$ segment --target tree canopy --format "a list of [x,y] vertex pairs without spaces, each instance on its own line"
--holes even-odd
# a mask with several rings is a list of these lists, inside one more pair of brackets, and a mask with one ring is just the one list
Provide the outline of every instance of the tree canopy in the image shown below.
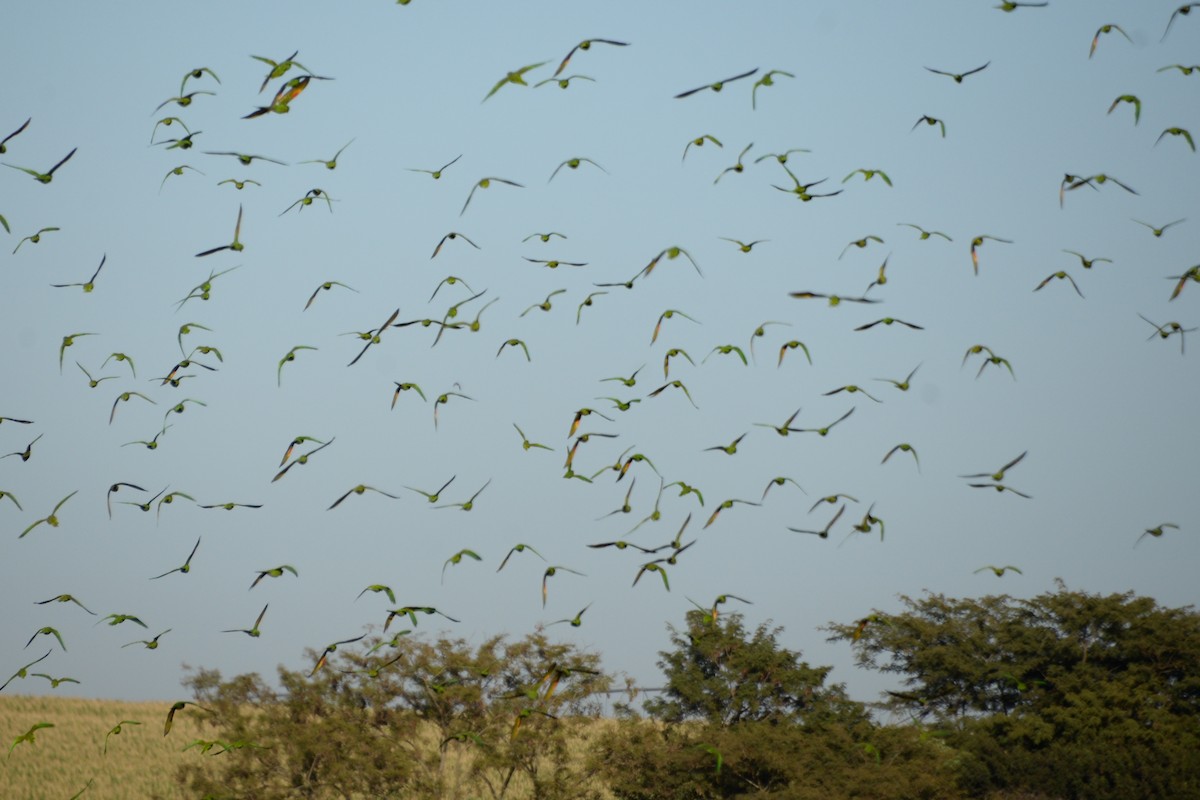
[[963,781],[968,790],[1024,790],[1062,798],[1200,797],[1200,615],[1191,608],[1169,609],[1131,593],[1099,595],[1070,591],[1060,583],[1057,590],[1027,600],[995,595],[977,599],[952,599],[939,594],[900,598],[906,610],[896,615],[878,611],[854,624],[831,624],[832,639],[852,642],[860,665],[902,677],[903,691],[890,692],[886,707],[946,732],[947,743],[974,757],[964,760]]

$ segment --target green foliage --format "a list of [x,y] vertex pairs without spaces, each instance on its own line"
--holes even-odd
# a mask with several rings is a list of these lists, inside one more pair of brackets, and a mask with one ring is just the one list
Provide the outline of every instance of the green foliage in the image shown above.
[[593,697],[608,687],[608,678],[598,671],[599,658],[566,645],[549,643],[540,632],[513,643],[496,636],[474,648],[461,639],[430,641],[398,637],[372,651],[338,651],[314,676],[279,668],[280,692],[267,687],[258,675],[243,675],[225,682],[217,671],[197,670],[187,681],[199,703],[212,712],[206,719],[221,743],[238,742],[243,746],[219,752],[221,771],[184,768],[178,778],[196,796],[273,798],[428,797],[487,797],[586,798],[597,793],[571,749],[600,710]]
[[746,632],[739,614],[719,617],[696,611],[688,612],[686,631],[671,630],[674,650],[662,653],[660,664],[666,675],[665,697],[645,703],[654,720],[628,719],[601,741],[594,756],[615,795],[626,800],[670,800],[686,798],[782,797],[793,798],[863,797],[884,798],[958,798],[952,767],[954,755],[945,745],[915,729],[882,727],[873,724],[861,705],[847,699],[840,685],[824,686],[829,669],[811,667],[796,653],[779,647],[776,630],[761,624],[754,632]]
[[665,697],[652,699],[646,703],[646,711],[655,718],[669,722],[700,720],[726,726],[748,722],[795,722],[817,713],[828,714],[833,706],[841,706],[842,691],[840,685],[824,692],[821,688],[829,672],[829,667],[814,668],[799,660],[799,654],[780,648],[776,638],[781,629],[770,629],[763,623],[750,635],[745,631],[740,614],[714,616],[698,611],[689,611],[686,632],[670,628],[675,650],[661,653],[659,664],[667,679]]
[[933,593],[919,600],[901,598],[908,610],[865,627],[832,624],[833,639],[854,641],[860,665],[904,676],[905,691],[893,693],[887,706],[952,731],[946,742],[964,752],[964,784],[974,795],[993,790],[1038,792],[1061,798],[1200,798],[1200,626],[1200,615],[1191,609],[1165,609],[1131,593],[1104,596],[1068,591],[1060,584],[1057,591],[1023,601],[1005,596],[956,601]]

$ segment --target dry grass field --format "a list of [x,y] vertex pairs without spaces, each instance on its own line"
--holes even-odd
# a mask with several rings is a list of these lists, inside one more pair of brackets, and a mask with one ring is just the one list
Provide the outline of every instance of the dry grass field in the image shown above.
[[[163,727],[170,702],[132,702],[14,695],[0,697],[0,726],[5,752],[0,770],[0,798],[7,800],[69,800],[93,781],[83,796],[87,800],[173,799],[185,797],[173,778],[178,766],[187,761],[207,758],[194,748],[184,753],[183,748],[203,734],[200,727],[184,713],[177,714],[170,735],[163,737]],[[8,752],[14,740],[42,721],[55,726],[37,731],[34,743],[23,742]],[[123,720],[138,721],[141,725],[124,724],[120,733],[108,737],[108,749],[104,752],[106,734]]]
[[[177,768],[184,763],[200,763],[220,756],[202,754],[199,748],[184,749],[191,742],[213,734],[185,711],[177,713],[169,737],[161,733],[170,702],[130,702],[38,696],[0,696],[0,732],[5,750],[0,767],[0,800],[68,800],[87,787],[80,800],[175,800],[190,797],[175,780]],[[469,749],[452,748],[446,761],[448,793],[467,792],[469,783],[462,757]],[[584,727],[586,732],[572,740],[571,757],[582,761],[592,740],[614,722],[601,719]],[[22,742],[8,755],[8,747],[35,724],[44,722],[55,726],[36,731],[34,743]],[[529,795],[528,779],[518,773],[508,794],[515,799]],[[585,785],[601,796],[610,796],[599,779],[591,779]],[[124,724],[119,734],[106,736],[122,720],[137,721],[141,725]],[[430,748],[437,748],[437,735],[430,731]]]

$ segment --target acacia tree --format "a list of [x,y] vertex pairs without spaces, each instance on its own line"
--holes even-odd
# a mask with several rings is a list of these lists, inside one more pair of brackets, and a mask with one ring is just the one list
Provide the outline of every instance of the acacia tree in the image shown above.
[[1190,608],[1169,609],[1131,593],[1102,596],[1069,591],[1059,582],[1058,591],[1023,600],[1002,596],[960,601],[932,593],[918,600],[902,596],[905,612],[889,615],[878,611],[855,624],[831,624],[832,639],[852,642],[860,665],[903,677],[903,691],[890,692],[887,706],[943,728],[949,744],[964,751],[964,785],[975,794],[990,791],[1026,791],[1059,798],[1200,797],[1200,615]]
[[360,651],[340,649],[313,675],[279,668],[280,690],[270,689],[258,675],[242,675],[226,682],[217,671],[197,670],[185,681],[206,713],[202,719],[214,730],[206,763],[183,767],[178,778],[195,796],[253,798],[466,797],[588,798],[599,791],[591,773],[570,749],[600,710],[596,695],[607,688],[609,679],[599,671],[599,658],[568,645],[551,643],[539,631],[515,642],[496,636],[475,647],[460,639],[423,640],[398,636],[389,641],[367,640]]

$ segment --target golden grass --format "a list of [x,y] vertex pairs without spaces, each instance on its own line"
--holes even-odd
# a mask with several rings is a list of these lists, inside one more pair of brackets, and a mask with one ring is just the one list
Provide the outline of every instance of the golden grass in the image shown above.
[[[202,754],[198,748],[183,750],[192,741],[212,735],[211,729],[203,728],[195,711],[178,711],[169,737],[161,733],[170,702],[130,702],[38,696],[0,695],[0,744],[4,748],[0,760],[0,800],[67,800],[93,781],[80,800],[180,800],[191,797],[176,782],[175,774],[182,764],[202,764],[216,756]],[[452,793],[466,790],[470,783],[466,775],[471,751],[470,746],[451,746],[447,760],[447,789]],[[596,720],[580,729],[570,744],[571,757],[581,764],[595,738],[616,723],[612,720]],[[38,730],[35,742],[19,744],[8,757],[13,740],[40,722],[52,723],[55,727]],[[525,776],[517,775],[508,795],[514,798],[528,797],[531,789]],[[123,725],[121,733],[109,737],[107,755],[104,751],[106,734],[121,720],[137,720],[141,725]],[[599,779],[591,778],[580,787],[611,798]],[[437,734],[428,730],[430,748],[438,748]]]
[[[67,800],[93,781],[81,800],[181,799],[187,797],[175,783],[175,773],[180,764],[201,762],[205,757],[195,748],[183,753],[184,746],[205,734],[188,712],[177,712],[170,735],[164,738],[163,727],[170,702],[128,702],[5,694],[0,697],[0,731],[4,752],[0,757],[0,799],[15,800]],[[41,721],[56,726],[39,730],[34,743],[21,743],[8,755],[13,740]],[[109,737],[107,755],[103,753],[106,734],[121,720],[137,720],[142,725],[122,725],[122,733]]]

